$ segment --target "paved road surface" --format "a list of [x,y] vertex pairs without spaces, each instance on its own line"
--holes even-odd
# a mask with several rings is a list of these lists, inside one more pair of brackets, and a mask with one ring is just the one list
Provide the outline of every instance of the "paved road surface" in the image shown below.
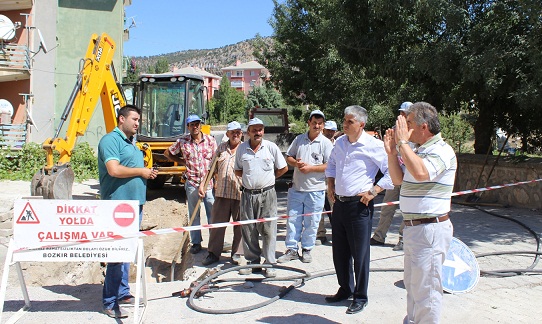
[[[148,304],[144,316],[144,323],[205,323],[218,321],[227,323],[401,323],[406,310],[406,293],[402,281],[402,272],[386,270],[402,268],[403,254],[391,250],[396,241],[400,219],[395,218],[385,247],[371,247],[371,268],[380,270],[370,274],[369,306],[362,312],[355,315],[346,315],[347,301],[336,304],[326,304],[323,296],[335,293],[337,286],[335,276],[326,276],[307,281],[278,301],[259,309],[233,314],[219,315],[197,312],[187,307],[187,299],[171,297],[171,293],[185,288],[206,269],[200,263],[206,255],[205,251],[195,256],[195,266],[189,271],[191,275],[186,281],[169,283],[147,283]],[[504,278],[482,276],[477,285],[470,293],[445,295],[442,323],[539,323],[542,316],[542,275],[523,275]],[[100,313],[101,285],[63,286],[59,285],[46,287],[28,287],[33,307],[16,323],[115,323],[116,321]],[[455,231],[455,236],[468,245],[475,254],[499,251],[535,251],[537,243],[532,234],[515,222],[493,216],[472,207],[454,204],[451,216]],[[278,294],[280,287],[291,285],[291,281],[256,283],[254,288],[244,288],[241,284],[231,285],[197,300],[197,306],[211,310],[227,310],[246,306],[265,301]],[[515,208],[483,207],[494,213],[510,217],[523,223],[540,235],[542,231],[542,216],[540,211]],[[526,268],[532,264],[533,256],[521,256],[502,255],[477,259],[482,270]],[[315,275],[333,269],[331,245],[317,246],[313,252],[314,261],[308,265],[294,260],[286,265],[305,270]],[[23,305],[21,291],[16,285],[9,285],[2,323]],[[284,252],[285,223],[279,223],[278,257]],[[279,197],[280,215],[285,212],[285,185],[281,184]],[[223,253],[221,261],[225,262],[224,269],[233,266],[227,262],[229,254]],[[238,278],[237,273],[228,273],[220,278]],[[291,275],[289,271],[278,270],[279,277]],[[374,229],[378,221],[379,209],[372,224]],[[134,322],[131,317],[122,322],[129,323]],[[5,253],[5,247],[0,247],[1,252]],[[541,270],[542,266],[538,265],[536,269]]]

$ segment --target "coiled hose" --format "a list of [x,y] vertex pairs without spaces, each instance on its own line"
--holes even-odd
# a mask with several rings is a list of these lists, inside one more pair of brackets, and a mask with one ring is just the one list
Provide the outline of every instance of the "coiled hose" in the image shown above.
[[533,254],[535,255],[534,259],[532,263],[529,267],[522,269],[514,269],[484,270],[480,270],[480,274],[489,275],[503,277],[507,277],[520,275],[530,273],[542,273],[542,270],[534,269],[537,265],[542,254],[541,247],[541,239],[539,234],[527,225],[520,221],[511,217],[506,216],[495,213],[481,208],[477,206],[469,206],[493,216],[504,219],[514,222],[522,227],[532,234],[536,241],[537,245],[536,251],[511,251],[495,252],[476,254],[476,258],[480,258],[484,257],[497,255],[518,254]]
[[[231,314],[248,311],[260,308],[270,304],[282,298],[295,288],[299,287],[307,281],[317,278],[335,274],[335,270],[330,270],[315,274],[311,274],[304,270],[287,266],[267,264],[249,264],[251,265],[238,266],[219,271],[201,281],[192,291],[188,300],[188,306],[194,310],[204,313],[217,314]],[[216,287],[212,285],[207,286],[212,280],[214,283],[227,282],[244,282],[248,281],[255,282],[284,281],[292,280],[293,283],[279,292],[279,294],[263,302],[238,308],[221,310],[204,308],[197,306],[194,302],[194,298],[200,291],[204,287]],[[503,277],[507,277],[530,273],[542,273],[542,270],[535,269],[542,254],[541,250],[542,246],[540,236],[532,229],[524,223],[513,218],[488,211],[476,206],[468,205],[490,215],[512,221],[524,228],[533,235],[537,243],[537,247],[536,251],[510,251],[483,253],[475,255],[478,258],[497,255],[518,254],[534,254],[535,258],[530,266],[524,269],[479,270],[481,274]],[[277,278],[234,278],[217,280],[213,280],[218,277],[229,272],[237,271],[244,268],[273,268],[286,270],[301,273],[301,275],[297,275]],[[371,268],[370,272],[403,272],[404,268]],[[218,291],[220,288],[209,288],[204,291],[207,292]]]

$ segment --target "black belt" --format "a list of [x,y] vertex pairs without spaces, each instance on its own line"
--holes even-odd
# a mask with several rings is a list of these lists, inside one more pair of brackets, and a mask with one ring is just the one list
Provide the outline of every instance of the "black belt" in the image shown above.
[[252,194],[260,194],[264,192],[274,188],[274,185],[270,185],[272,186],[265,187],[261,189],[249,189],[242,187],[241,186],[241,191],[246,192]]
[[362,196],[344,196],[336,195],[335,193],[335,198],[340,201],[343,202],[349,202],[356,201],[360,201],[361,197]]
[[424,218],[420,219],[406,220],[403,221],[406,227],[407,226],[416,226],[421,224],[436,223],[447,221],[449,219],[449,215],[447,214],[439,217]]

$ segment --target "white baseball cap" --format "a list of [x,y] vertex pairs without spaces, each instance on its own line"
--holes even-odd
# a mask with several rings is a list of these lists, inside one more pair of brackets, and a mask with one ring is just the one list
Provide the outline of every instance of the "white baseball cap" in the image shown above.
[[263,121],[258,118],[254,118],[250,119],[250,120],[248,124],[248,126],[257,125],[263,125],[265,126],[263,122]]
[[400,106],[399,111],[407,112],[410,107],[410,106],[414,103],[406,101],[408,102],[403,102]]
[[314,110],[310,113],[309,118],[310,120],[313,116],[318,115],[324,118],[325,120],[325,116],[323,112],[319,110]]
[[228,123],[227,127],[227,131],[238,130],[242,129],[241,128],[241,124],[236,121],[234,121],[229,123]]
[[335,121],[326,121],[324,127],[324,129],[332,130],[337,131],[337,126]]

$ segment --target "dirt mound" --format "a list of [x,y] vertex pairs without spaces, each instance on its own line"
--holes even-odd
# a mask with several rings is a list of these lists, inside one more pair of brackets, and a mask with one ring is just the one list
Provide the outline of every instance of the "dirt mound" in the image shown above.
[[[171,263],[176,254],[179,252],[181,242],[183,235],[189,234],[177,233],[146,237],[144,238],[145,260],[147,277],[158,282],[167,281],[171,281]],[[160,229],[186,226],[188,222],[187,206],[174,200],[167,200],[163,198],[159,198],[146,202],[143,212],[142,230],[148,228],[155,226],[153,229]],[[184,267],[180,261],[175,268],[175,280],[182,280],[182,273],[184,273]],[[189,242],[188,236],[185,240],[183,249],[185,250]],[[190,253],[182,254],[187,258],[192,258]],[[183,260],[184,263],[190,260]]]

